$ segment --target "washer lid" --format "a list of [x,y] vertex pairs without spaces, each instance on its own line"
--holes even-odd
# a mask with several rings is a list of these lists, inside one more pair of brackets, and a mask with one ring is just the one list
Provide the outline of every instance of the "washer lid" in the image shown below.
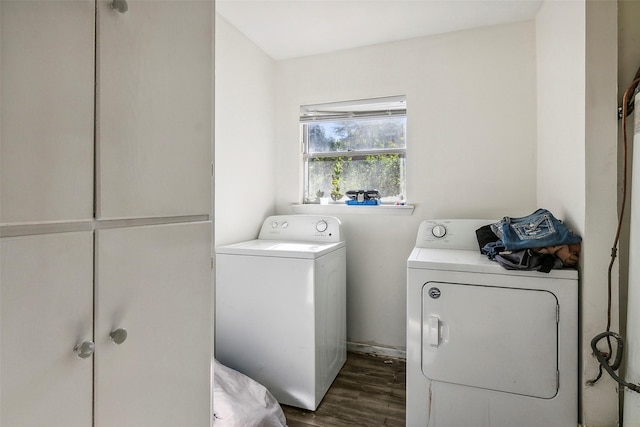
[[536,271],[507,270],[495,261],[489,260],[487,256],[480,253],[478,249],[473,250],[424,248],[415,247],[411,253],[407,261],[407,268],[452,271],[471,272],[519,276],[531,276],[539,278],[574,279],[578,279],[578,273],[576,269],[569,268],[563,269],[554,269],[547,273],[543,273]]
[[346,246],[344,241],[332,243],[293,241],[285,241],[258,239],[222,246],[216,248],[216,254],[224,254],[254,256],[269,257],[292,258],[314,259]]

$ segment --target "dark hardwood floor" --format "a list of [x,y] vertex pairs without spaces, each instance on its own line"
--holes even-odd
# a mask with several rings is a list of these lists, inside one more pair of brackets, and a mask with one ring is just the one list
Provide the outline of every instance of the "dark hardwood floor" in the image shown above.
[[325,427],[348,426],[374,427],[387,426],[405,426],[405,402],[406,364],[404,360],[348,352],[347,361],[316,411],[310,411],[283,405],[288,427]]

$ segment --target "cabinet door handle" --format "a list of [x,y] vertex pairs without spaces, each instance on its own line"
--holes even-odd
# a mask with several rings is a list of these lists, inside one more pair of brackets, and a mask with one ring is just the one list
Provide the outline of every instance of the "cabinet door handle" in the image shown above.
[[122,328],[120,328],[110,332],[110,336],[113,342],[118,345],[122,344],[126,339],[128,334],[126,330]]
[[91,357],[95,350],[95,346],[94,342],[90,341],[86,341],[82,343],[75,345],[74,350],[75,354],[76,352],[77,357],[84,359]]

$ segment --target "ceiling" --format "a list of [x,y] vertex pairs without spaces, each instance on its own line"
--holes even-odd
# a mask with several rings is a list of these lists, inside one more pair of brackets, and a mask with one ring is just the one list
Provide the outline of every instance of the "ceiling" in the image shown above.
[[219,14],[275,60],[280,60],[332,52],[340,50],[491,25],[529,20],[534,18],[543,0],[216,0],[216,7]]

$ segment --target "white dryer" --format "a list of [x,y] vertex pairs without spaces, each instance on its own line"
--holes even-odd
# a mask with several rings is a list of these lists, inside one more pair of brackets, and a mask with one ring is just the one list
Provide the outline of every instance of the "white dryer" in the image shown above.
[[549,273],[530,271],[509,271],[480,253],[475,230],[494,221],[488,220],[428,220],[420,224],[415,248],[407,260],[407,427],[457,427],[462,426],[485,427],[574,427],[578,425],[578,275],[575,269],[553,270]]
[[216,358],[222,363],[252,378],[267,387],[280,403],[311,410],[315,410],[346,360],[346,243],[341,240],[341,223],[337,218],[311,215],[284,215],[265,218],[258,239],[216,248],[216,281],[215,346]]

